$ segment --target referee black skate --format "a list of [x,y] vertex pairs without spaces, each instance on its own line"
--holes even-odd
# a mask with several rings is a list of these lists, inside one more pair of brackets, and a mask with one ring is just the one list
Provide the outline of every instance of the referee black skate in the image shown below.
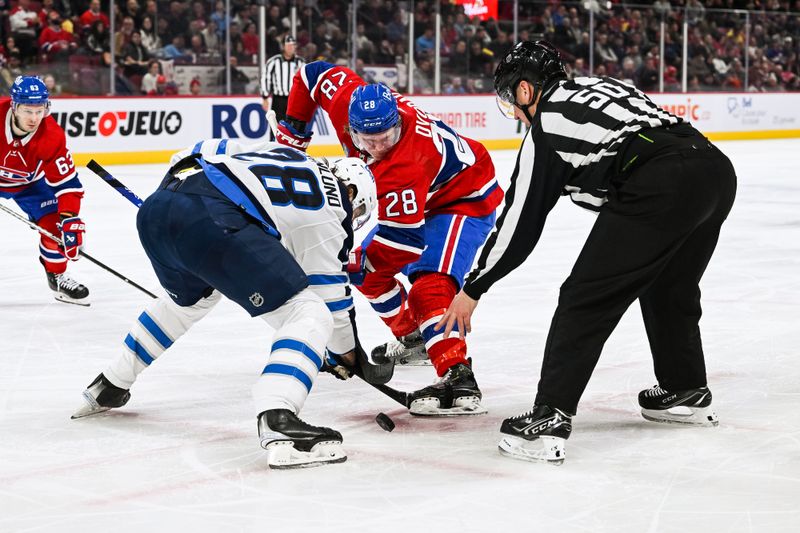
[[469,319],[483,293],[528,258],[541,234],[547,215],[561,195],[569,195],[575,204],[600,213],[567,280],[563,283],[547,339],[537,395],[532,410],[502,422],[500,451],[512,457],[558,464],[564,461],[564,445],[571,432],[572,418],[605,343],[625,311],[638,298],[651,350],[658,385],[638,394],[643,416],[652,421],[707,426],[718,425],[712,408],[698,323],[701,315],[699,282],[717,245],[720,229],[732,206],[736,190],[736,176],[729,159],[690,124],[660,108],[636,88],[611,78],[583,77],[568,80],[557,49],[545,41],[518,43],[497,66],[494,83],[502,107],[530,126],[521,146],[504,208],[476,266],[440,324],[447,324],[445,336],[456,322],[460,332],[469,331]]
[[296,46],[296,39],[290,35],[286,35],[283,40],[282,53],[273,56],[267,60],[261,81],[261,93],[263,100],[262,106],[265,112],[271,109],[275,112],[277,121],[285,120],[288,101],[293,79],[296,72],[306,64],[305,60],[295,54]]

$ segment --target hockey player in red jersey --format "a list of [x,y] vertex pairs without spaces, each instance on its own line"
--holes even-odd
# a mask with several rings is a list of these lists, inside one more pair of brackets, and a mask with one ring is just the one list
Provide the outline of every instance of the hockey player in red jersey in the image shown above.
[[89,306],[89,290],[66,274],[67,260],[78,260],[85,226],[79,215],[83,191],[70,152],[67,148],[64,130],[49,115],[49,94],[43,80],[32,76],[18,76],[11,87],[11,98],[0,102],[0,117],[4,121],[3,132],[0,136],[0,198],[12,198],[34,222],[50,233],[61,236],[64,248],[43,235],[40,241],[40,261],[45,269],[48,283],[58,301]]
[[[476,254],[490,232],[503,193],[496,180],[490,155],[479,142],[461,137],[448,126],[417,108],[411,101],[380,84],[368,84],[348,68],[314,61],[297,72],[290,93],[286,119],[278,125],[277,141],[304,150],[311,140],[310,123],[318,105],[328,113],[346,155],[366,160],[376,179],[378,199],[378,225],[351,256],[349,268],[352,280],[399,341],[374,349],[373,359],[395,359],[402,364],[414,352],[426,353],[442,380],[412,394],[411,414],[425,415],[481,414],[487,411],[480,405],[481,394],[472,372],[464,339],[453,337],[446,339],[435,326],[462,285]],[[396,274],[405,273],[413,285],[408,294]]]

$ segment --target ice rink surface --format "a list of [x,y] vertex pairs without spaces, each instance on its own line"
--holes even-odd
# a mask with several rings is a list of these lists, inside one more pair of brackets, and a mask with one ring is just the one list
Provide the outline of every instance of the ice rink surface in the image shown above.
[[[357,379],[342,382],[321,374],[301,415],[305,420],[341,430],[348,459],[344,464],[292,471],[270,471],[258,443],[250,388],[266,363],[271,330],[228,301],[222,303],[138,379],[127,407],[95,418],[70,421],[83,389],[121,350],[123,338],[149,298],[85,260],[71,266],[70,273],[91,288],[93,304],[87,309],[54,302],[37,259],[37,235],[18,221],[1,212],[0,330],[0,532],[263,532],[533,532],[787,532],[800,530],[800,219],[799,140],[718,143],[733,161],[740,181],[737,199],[702,285],[704,314],[701,324],[711,390],[721,426],[710,429],[657,425],[640,418],[636,394],[656,383],[638,306],[632,307],[610,339],[581,403],[563,467],[535,464],[500,457],[496,447],[501,421],[532,406],[545,338],[559,289],[595,217],[562,198],[550,216],[542,241],[524,266],[496,285],[478,306],[468,347],[489,414],[455,419],[419,419]],[[80,173],[87,192],[83,212],[88,228],[87,252],[162,295],[135,234],[135,208],[89,171]],[[108,167],[111,172],[143,198],[155,188],[165,165]],[[360,335],[368,347],[388,340],[388,332],[358,295]],[[393,385],[406,391],[429,384],[435,376],[431,368],[398,368]],[[498,176],[509,176],[515,152],[496,152]],[[398,425],[390,434],[373,421],[378,412],[388,413]]]

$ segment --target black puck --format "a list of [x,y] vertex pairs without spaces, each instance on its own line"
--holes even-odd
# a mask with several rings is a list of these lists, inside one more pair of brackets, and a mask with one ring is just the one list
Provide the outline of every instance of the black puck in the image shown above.
[[390,433],[395,428],[395,424],[389,416],[381,412],[375,418],[376,423],[384,430]]

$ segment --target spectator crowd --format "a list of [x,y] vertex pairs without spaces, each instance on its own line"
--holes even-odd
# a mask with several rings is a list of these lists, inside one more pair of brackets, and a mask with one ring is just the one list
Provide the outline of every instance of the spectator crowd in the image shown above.
[[[798,62],[800,27],[800,0],[656,0],[652,2],[519,0],[518,40],[545,38],[559,47],[573,75],[610,75],[628,81],[645,91],[659,90],[660,32],[664,22],[664,91],[680,91],[682,73],[686,70],[689,91],[777,91],[800,90],[800,66]],[[251,0],[230,0],[231,11],[227,14],[223,0],[115,0],[113,36],[107,0],[0,0],[0,90],[7,92],[12,80],[21,73],[50,74],[54,90],[82,94],[108,94],[112,67],[116,94],[156,95],[217,93],[197,78],[177,84],[173,76],[174,65],[215,66],[221,71],[216,84],[224,85],[225,42],[230,37],[233,93],[245,92],[248,79],[238,67],[259,65],[258,4]],[[407,64],[413,58],[414,92],[432,94],[435,63],[435,2],[392,0],[359,0],[353,44],[349,3],[330,0],[301,1],[270,0],[267,6],[266,57],[279,53],[281,40],[290,33],[297,38],[297,53],[308,61],[321,60],[349,65],[352,48],[356,48],[356,70],[369,80],[373,66],[397,67],[397,89],[407,90]],[[498,18],[484,21],[466,16],[463,5],[442,1],[440,8],[442,24],[440,41],[442,92],[449,94],[491,92],[493,67],[513,44],[513,0],[498,0]],[[688,62],[682,65],[683,20],[689,21]],[[413,49],[409,50],[408,9],[413,9]],[[290,9],[297,5],[298,30],[290,32]],[[594,20],[594,44],[590,46],[590,13]],[[733,10],[750,10],[749,34],[744,14]]]

